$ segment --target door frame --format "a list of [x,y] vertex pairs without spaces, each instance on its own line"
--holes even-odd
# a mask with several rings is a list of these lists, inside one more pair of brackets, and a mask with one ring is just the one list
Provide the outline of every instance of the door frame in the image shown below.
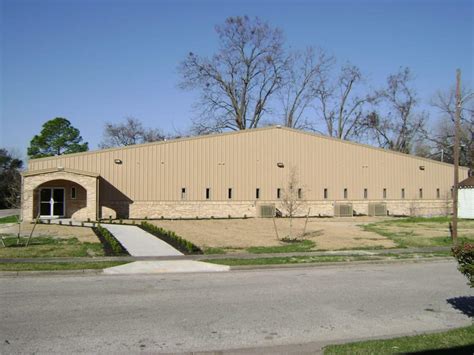
[[66,192],[64,187],[43,187],[39,189],[39,196],[38,200],[39,206],[39,213],[42,213],[41,212],[41,202],[42,204],[41,197],[41,191],[46,189],[51,190],[51,199],[53,199],[54,194],[53,190],[57,189],[58,190],[63,190],[63,202],[62,200],[63,206],[63,214],[61,215],[55,215],[51,214],[54,210],[54,202],[52,205],[50,200],[50,204],[50,215],[42,215],[40,214],[40,218],[44,218],[46,217],[53,218],[57,218],[64,217],[66,214]]

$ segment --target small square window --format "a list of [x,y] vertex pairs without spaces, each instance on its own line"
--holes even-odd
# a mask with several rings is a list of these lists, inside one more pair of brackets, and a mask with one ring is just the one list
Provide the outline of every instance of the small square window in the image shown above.
[[281,199],[281,188],[277,188],[277,199]]
[[186,199],[186,188],[183,187],[181,190],[181,198],[182,200]]
[[76,199],[77,197],[76,192],[77,194],[76,189],[76,187],[72,187],[71,190],[71,199]]
[[259,199],[260,197],[260,189],[258,188],[256,188],[256,199]]
[[209,200],[210,198],[210,188],[206,188],[206,199]]
[[325,188],[324,189],[323,195],[324,193],[324,199],[328,199],[328,190],[329,189]]
[[348,189],[346,188],[344,188],[343,193],[344,199],[347,199],[348,197]]
[[228,199],[232,199],[232,188],[228,188]]

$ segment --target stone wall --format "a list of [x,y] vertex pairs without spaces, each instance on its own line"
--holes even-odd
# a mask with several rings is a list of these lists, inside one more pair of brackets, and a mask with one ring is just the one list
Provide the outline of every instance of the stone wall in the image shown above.
[[[106,202],[106,206],[101,206],[101,218],[135,218],[140,219],[147,218],[151,219],[168,218],[225,218],[229,216],[240,218],[245,216],[250,217],[259,217],[259,205],[273,204],[285,215],[280,201],[235,201],[231,202],[221,201],[180,201],[160,202],[136,201],[130,204],[125,202]],[[386,203],[389,215],[406,216],[435,216],[451,214],[451,203],[443,200],[393,200],[377,201],[366,200],[362,201],[303,201],[296,215],[303,216],[309,212],[310,216],[334,216],[334,203],[352,203],[355,214],[367,215],[369,202],[381,202]]]

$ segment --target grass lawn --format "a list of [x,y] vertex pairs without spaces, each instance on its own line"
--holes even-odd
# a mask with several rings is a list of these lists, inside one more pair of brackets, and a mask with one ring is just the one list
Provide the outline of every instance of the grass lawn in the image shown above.
[[13,223],[17,223],[18,221],[18,216],[6,216],[8,217],[4,217],[0,218],[0,224]]
[[372,354],[398,354],[424,351],[425,352],[441,349],[449,349],[442,354],[472,354],[474,351],[474,325],[471,326],[433,334],[427,334],[383,340],[366,341],[354,343],[327,346],[324,350],[324,355],[336,355],[349,354],[353,355]]
[[255,254],[270,253],[278,253],[301,252],[306,252],[311,251],[315,247],[315,243],[310,240],[303,240],[287,243],[285,245],[275,246],[267,246],[269,247],[259,246],[252,247],[246,248],[247,252]]
[[447,257],[451,256],[450,251],[445,252],[425,253],[418,253],[396,254],[393,253],[380,255],[334,255],[312,256],[275,257],[247,258],[231,258],[211,259],[201,260],[206,262],[224,265],[233,266],[258,265],[275,265],[294,264],[317,263],[360,261],[365,261],[374,260],[372,261],[391,260],[415,259],[438,257]]
[[204,254],[210,254],[208,255],[215,254],[225,254],[228,252],[228,248],[212,247],[202,247]]
[[294,257],[270,257],[266,258],[238,259],[227,258],[219,259],[213,259],[203,260],[203,261],[217,264],[233,266],[254,265],[266,265],[289,264],[309,263],[326,262],[340,262],[356,260],[377,260],[382,258],[363,256],[296,256]]
[[103,261],[101,262],[81,262],[73,263],[75,262],[68,263],[64,262],[38,263],[0,263],[0,271],[39,271],[72,270],[97,269],[101,269],[121,265],[128,262],[114,261]]
[[301,241],[288,242],[280,242],[284,245],[270,246],[255,246],[246,248],[230,247],[207,247],[205,246],[202,248],[204,253],[209,255],[214,254],[241,253],[259,254],[272,253],[281,253],[302,252],[306,252],[315,251],[314,249],[316,245],[314,241],[308,240],[299,240]]
[[[0,246],[0,258],[24,258],[47,257],[77,257],[100,256],[104,256],[104,251],[101,243],[81,242],[76,238],[62,238],[45,236],[32,238],[28,247],[20,246],[17,245],[17,238],[14,236],[9,236],[2,239],[7,247]],[[22,245],[26,242],[26,238],[21,238]]]
[[[395,219],[382,221],[360,226],[366,231],[373,232],[393,240],[399,248],[421,247],[452,246],[452,241],[450,236],[449,227],[450,217],[434,217],[430,218],[418,217],[410,217],[412,218]],[[474,241],[474,221],[470,220],[459,220],[458,226],[459,230],[459,242]]]

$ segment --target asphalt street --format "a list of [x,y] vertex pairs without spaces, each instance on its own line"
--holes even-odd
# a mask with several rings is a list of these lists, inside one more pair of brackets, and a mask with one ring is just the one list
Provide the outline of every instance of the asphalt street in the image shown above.
[[340,266],[242,271],[217,273],[116,276],[29,276],[0,278],[0,353],[116,353],[165,352],[169,353],[253,348],[247,352],[257,352],[258,348],[274,353],[288,352],[299,347],[313,353],[323,344],[342,340],[418,333],[468,325],[472,322],[465,310],[474,303],[474,293],[466,284],[466,279],[457,271],[455,262],[443,262]]
[[9,216],[14,215],[18,215],[20,214],[20,210],[18,209],[0,209],[0,218]]

